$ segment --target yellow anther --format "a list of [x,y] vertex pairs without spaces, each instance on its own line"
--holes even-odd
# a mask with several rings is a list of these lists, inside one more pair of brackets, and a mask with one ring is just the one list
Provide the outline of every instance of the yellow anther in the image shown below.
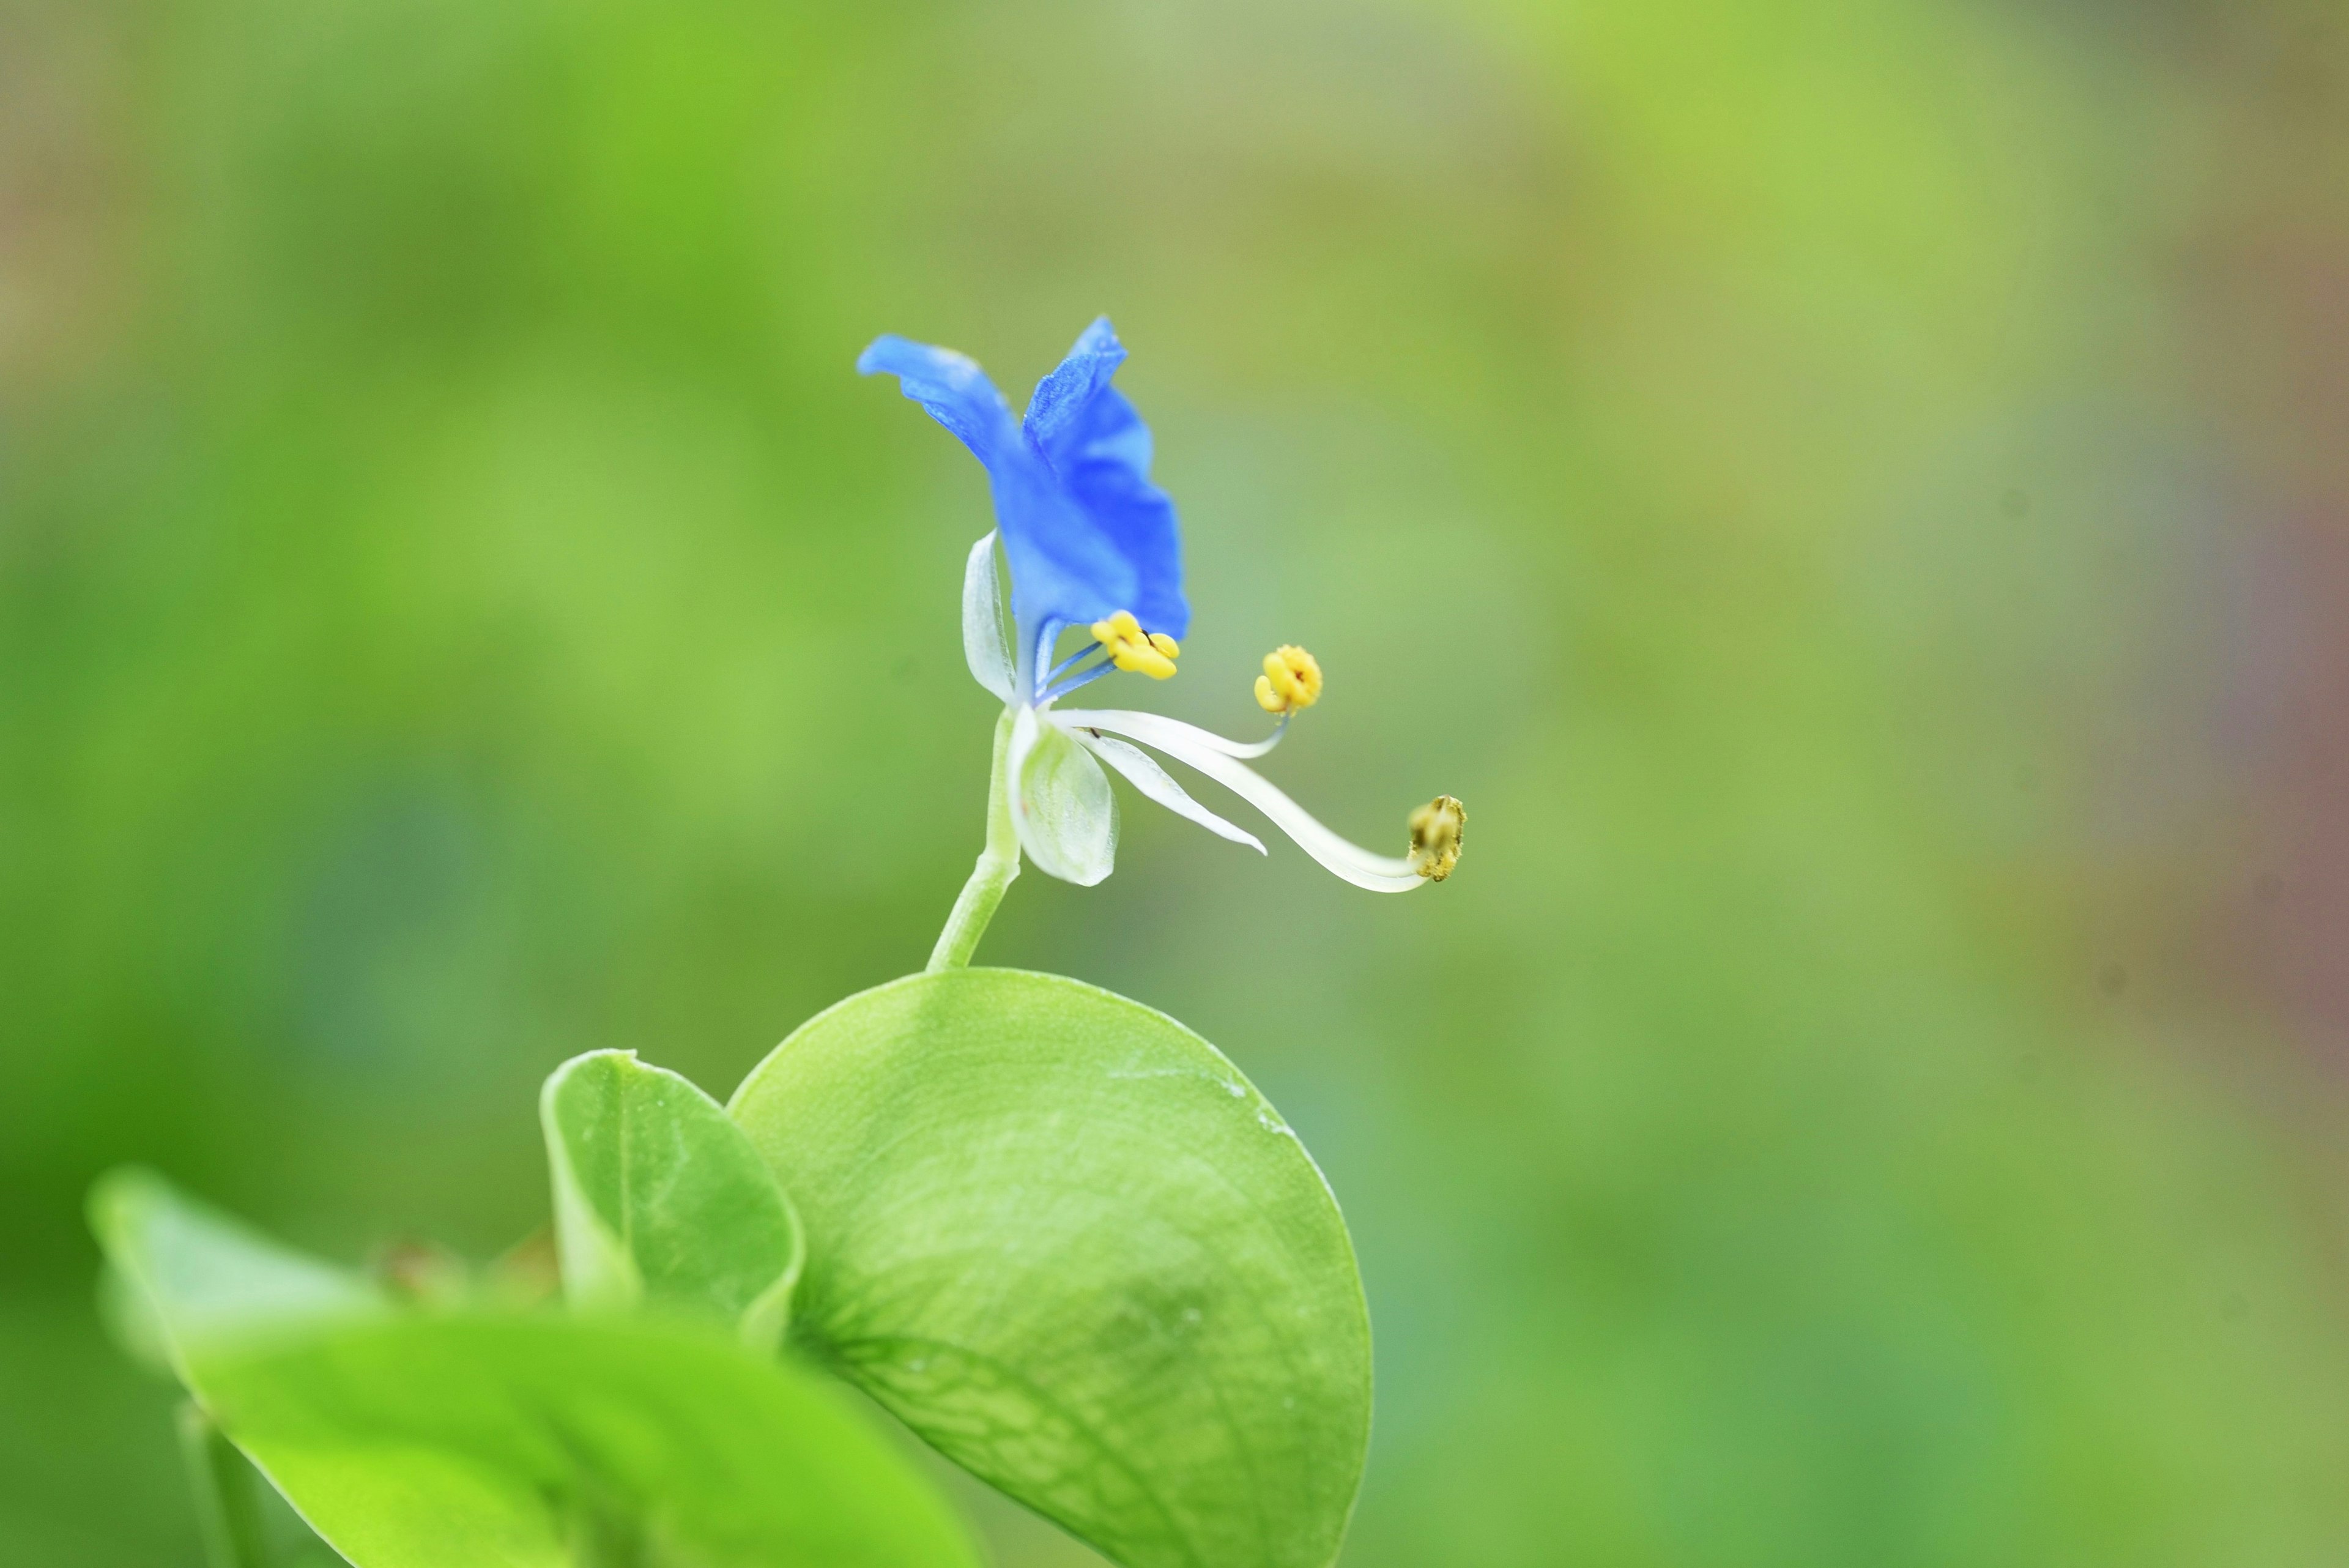
[[1255,698],[1266,711],[1282,716],[1310,706],[1317,701],[1323,689],[1323,675],[1316,659],[1301,648],[1286,644],[1263,659],[1263,673],[1255,683]]
[[1442,795],[1413,811],[1410,818],[1410,863],[1423,878],[1439,882],[1446,878],[1457,865],[1464,845],[1465,806],[1455,797]]
[[1143,673],[1157,680],[1170,678],[1176,673],[1174,660],[1180,649],[1175,639],[1164,634],[1145,634],[1130,611],[1121,610],[1103,620],[1092,624],[1091,632],[1108,652],[1116,669]]

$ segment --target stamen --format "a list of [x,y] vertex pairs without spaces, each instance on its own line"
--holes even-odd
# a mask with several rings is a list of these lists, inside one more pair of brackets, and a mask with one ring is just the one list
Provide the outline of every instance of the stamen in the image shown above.
[[1315,704],[1323,690],[1324,679],[1319,663],[1307,650],[1294,645],[1284,645],[1264,658],[1263,672],[1255,682],[1255,698],[1266,712],[1284,716]]
[[1048,686],[1077,668],[1083,660],[1103,656],[1104,651],[1097,643],[1081,646],[1049,669],[1041,684]]
[[1152,713],[1114,710],[1061,710],[1051,716],[1062,728],[1103,731],[1153,746],[1213,779],[1257,807],[1315,859],[1345,880],[1372,891],[1402,892],[1425,885],[1412,861],[1404,857],[1379,856],[1349,842],[1315,819],[1277,786],[1236,759],[1249,750],[1180,722]]
[[1040,695],[1039,701],[1050,703],[1069,695],[1109,673],[1113,667],[1104,649],[1095,646],[1087,649],[1087,662],[1080,663],[1072,659],[1061,667],[1065,673],[1057,673]]
[[1177,640],[1162,633],[1145,634],[1131,612],[1121,609],[1104,620],[1093,623],[1090,630],[1119,670],[1143,673],[1157,680],[1170,678],[1177,672],[1174,661],[1180,650]]
[[1455,797],[1443,794],[1412,813],[1409,823],[1411,839],[1409,858],[1413,869],[1423,878],[1439,882],[1446,878],[1458,864],[1464,843],[1464,805]]

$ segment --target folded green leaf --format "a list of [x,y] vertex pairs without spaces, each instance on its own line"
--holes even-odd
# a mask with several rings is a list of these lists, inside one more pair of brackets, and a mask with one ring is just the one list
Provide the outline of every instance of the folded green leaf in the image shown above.
[[110,1264],[204,1409],[328,1543],[360,1568],[973,1568],[978,1559],[937,1495],[871,1426],[819,1379],[690,1321],[396,1311],[354,1276],[289,1251],[176,1194],[154,1178],[131,1172],[101,1182],[91,1209]]
[[541,1096],[541,1117],[552,1168],[556,1229],[566,1296],[575,1307],[631,1307],[643,1301],[709,1312],[740,1324],[746,1341],[770,1348],[778,1342],[802,1260],[802,1232],[791,1205],[769,1168],[722,1108],[687,1079],[622,1052],[605,1050],[574,1058],[551,1075]]
[[729,1106],[800,1208],[811,1260],[795,1300],[792,1334],[954,1459],[1133,1568],[1324,1568],[1335,1555],[1360,1480],[1370,1415],[1369,1327],[1351,1248],[1332,1197],[1292,1132],[1231,1064],[1194,1033],[1142,1005],[1058,976],[972,969],[911,977],[849,999],[796,1031],[745,1082]]

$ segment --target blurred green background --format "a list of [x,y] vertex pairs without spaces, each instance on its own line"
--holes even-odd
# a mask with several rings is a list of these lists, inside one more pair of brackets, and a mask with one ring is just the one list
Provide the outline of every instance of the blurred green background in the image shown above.
[[[990,523],[978,466],[853,358],[884,329],[964,348],[1018,398],[1106,309],[1185,524],[1195,621],[1179,681],[1124,696],[1245,731],[1253,661],[1278,640],[1312,648],[1331,691],[1268,770],[1343,832],[1398,848],[1408,806],[1448,790],[1475,815],[1461,875],[1407,899],[1357,893],[1281,842],[1266,863],[1129,798],[1119,873],[1093,891],[1022,878],[980,958],[1072,972],[1167,1009],[1225,1047],[1299,1127],[1348,1210],[1378,1328],[1379,1424],[1345,1564],[2336,1564],[2349,1549],[2349,16],[2330,0],[1339,4],[799,5],[748,0],[0,0],[0,1560],[65,1567],[196,1562],[163,1391],[101,1342],[80,1195],[100,1168],[137,1158],[303,1242],[347,1256],[415,1233],[486,1255],[544,1216],[534,1087],[568,1054],[633,1046],[719,1093],[813,1010],[919,964],[979,844],[991,710],[961,667],[956,611],[963,551]],[[979,1503],[1007,1568],[1088,1561],[1045,1527]]]

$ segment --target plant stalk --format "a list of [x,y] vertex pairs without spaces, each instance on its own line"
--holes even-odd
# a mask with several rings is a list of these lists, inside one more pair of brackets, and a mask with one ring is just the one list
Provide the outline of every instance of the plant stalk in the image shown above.
[[986,844],[937,940],[926,969],[929,973],[966,967],[1010,883],[1020,872],[1020,850],[1011,810],[1007,774],[1009,745],[1015,713],[1007,706],[996,727],[988,798]]
[[181,1405],[177,1422],[181,1450],[194,1493],[207,1562],[211,1568],[266,1568],[268,1558],[253,1468],[200,1407],[191,1401]]

